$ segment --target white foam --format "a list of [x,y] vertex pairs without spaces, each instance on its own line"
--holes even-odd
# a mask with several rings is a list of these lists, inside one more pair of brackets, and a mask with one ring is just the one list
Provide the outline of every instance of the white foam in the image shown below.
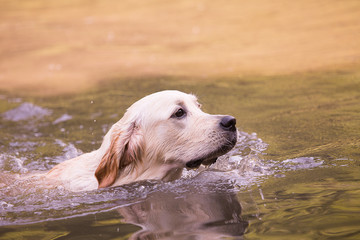
[[64,114],[58,118],[54,121],[53,122],[52,124],[55,125],[60,123],[63,122],[67,121],[72,119],[72,116],[67,114]]
[[13,121],[17,121],[28,120],[33,118],[37,118],[38,119],[52,114],[52,111],[48,109],[37,106],[31,103],[26,102],[15,108],[10,110],[2,114],[2,115],[5,120]]

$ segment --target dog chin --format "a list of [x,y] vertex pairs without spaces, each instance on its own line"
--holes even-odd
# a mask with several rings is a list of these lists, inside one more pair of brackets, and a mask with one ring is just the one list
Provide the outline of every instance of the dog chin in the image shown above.
[[229,143],[224,145],[217,150],[206,156],[201,158],[197,158],[193,160],[188,161],[186,164],[186,168],[189,169],[194,169],[199,168],[201,164],[207,166],[212,164],[215,163],[219,156],[223,155],[230,151],[235,145],[236,143],[236,139]]

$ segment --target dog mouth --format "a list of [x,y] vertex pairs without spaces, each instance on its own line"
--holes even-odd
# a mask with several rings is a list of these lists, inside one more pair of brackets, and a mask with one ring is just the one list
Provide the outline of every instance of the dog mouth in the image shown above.
[[201,164],[202,164],[206,166],[210,165],[216,162],[219,156],[226,154],[228,152],[235,146],[236,142],[236,137],[235,139],[219,148],[219,149],[213,152],[212,152],[204,157],[193,159],[195,160],[191,160],[186,163],[186,168],[191,169],[195,169],[199,168]]
[[215,158],[209,159],[200,159],[192,160],[186,163],[186,167],[189,169],[194,169],[199,168],[201,164],[208,165],[210,165],[216,162],[217,158],[216,156]]

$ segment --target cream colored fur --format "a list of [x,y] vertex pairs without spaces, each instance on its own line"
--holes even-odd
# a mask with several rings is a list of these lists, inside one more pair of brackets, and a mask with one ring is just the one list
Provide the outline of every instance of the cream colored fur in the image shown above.
[[[180,177],[183,169],[189,161],[200,159],[205,164],[232,148],[236,141],[236,132],[225,131],[218,125],[223,116],[217,115],[211,115],[203,112],[195,96],[177,91],[168,90],[146,96],[133,104],[119,121],[113,125],[104,138],[101,147],[97,150],[63,162],[56,166],[46,174],[46,180],[65,186],[68,190],[75,191],[91,190],[104,187],[121,185],[140,180],[151,179],[170,181]],[[178,118],[175,114],[180,108],[185,112],[184,116]]]

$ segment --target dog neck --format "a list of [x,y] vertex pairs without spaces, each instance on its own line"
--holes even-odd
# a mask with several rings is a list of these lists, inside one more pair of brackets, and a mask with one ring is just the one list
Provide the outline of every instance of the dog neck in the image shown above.
[[112,186],[127,184],[136,181],[149,180],[172,181],[177,179],[181,177],[182,171],[184,169],[177,164],[173,163],[161,161],[159,161],[159,158],[155,159],[142,159],[142,164],[134,164],[128,166],[119,173],[118,177]]

